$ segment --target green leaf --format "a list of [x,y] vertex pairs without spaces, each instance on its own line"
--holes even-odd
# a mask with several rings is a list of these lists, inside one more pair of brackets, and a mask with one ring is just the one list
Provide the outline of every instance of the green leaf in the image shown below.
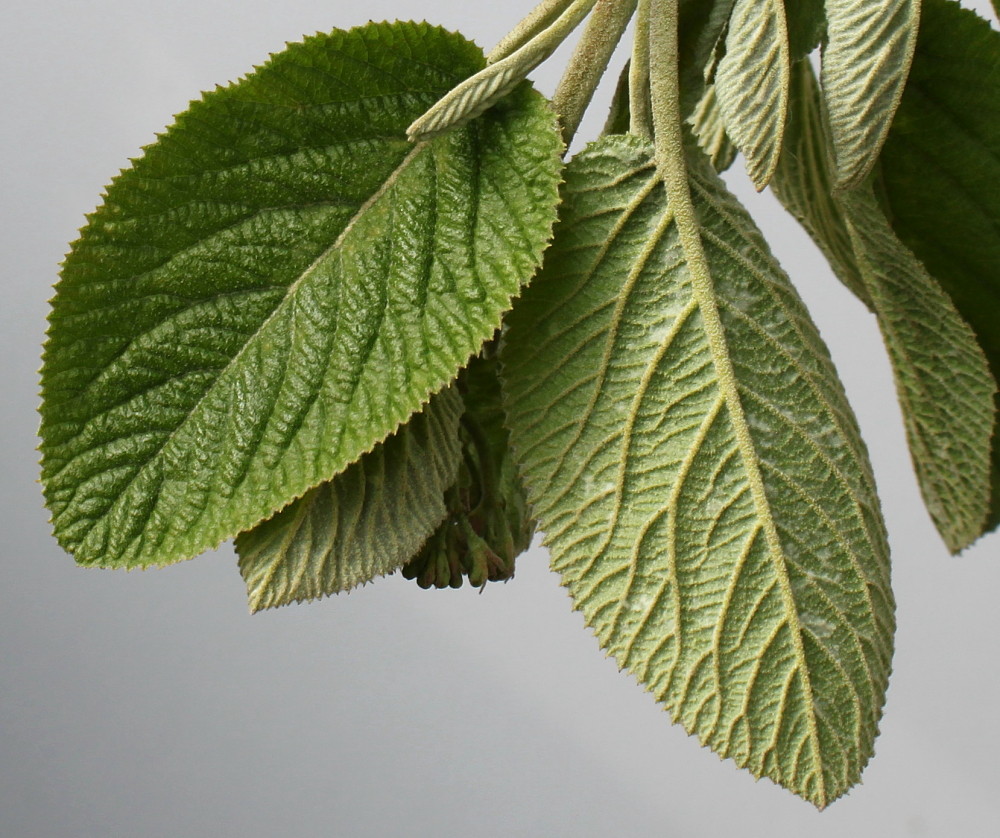
[[483,66],[482,53],[464,38],[424,24],[396,23],[320,35],[288,48],[244,80],[203,96],[113,184],[67,259],[53,304],[43,370],[43,483],[59,541],[82,563],[132,567],[182,560],[252,527],[311,488],[339,473],[398,427],[457,371],[497,327],[512,298],[533,273],[551,231],[558,194],[561,144],[553,115],[541,97],[524,86],[474,123],[415,147],[405,141],[406,126],[457,82]]
[[719,106],[714,83],[706,87],[704,95],[687,122],[691,125],[692,132],[700,147],[708,157],[714,169],[720,173],[728,169],[735,160],[737,149],[728,136]]
[[829,356],[807,313],[748,216],[705,164],[697,164],[690,185],[710,276],[687,261],[649,146],[632,137],[608,137],[591,146],[568,165],[560,220],[542,272],[511,312],[502,355],[505,395],[514,448],[554,565],[603,646],[668,708],[673,718],[717,752],[823,806],[846,791],[871,755],[889,672],[893,626],[887,545],[866,452]]
[[456,479],[461,457],[458,429],[463,403],[454,386],[432,396],[425,408],[376,447],[331,480],[312,489],[269,520],[235,538],[240,570],[246,583],[251,612],[338,593],[397,570],[417,552],[447,514],[443,496]]
[[828,39],[822,58],[822,88],[830,125],[835,159],[835,186],[839,189],[850,188],[861,182],[875,163],[903,91],[914,50],[920,15],[920,0],[826,0]]
[[465,576],[473,586],[481,587],[489,581],[506,581],[514,576],[516,558],[530,546],[535,524],[529,513],[527,499],[512,453],[502,403],[494,344],[490,342],[460,375],[456,385],[463,394],[465,407],[460,430],[464,456],[457,481],[446,495],[447,516],[419,553],[403,569],[403,575],[416,581],[423,587],[460,587]]
[[[925,0],[921,32],[908,84],[881,157],[882,193],[892,226],[904,245],[911,250],[949,294],[960,314],[971,325],[990,364],[995,379],[1000,380],[1000,144],[1000,34],[976,14],[946,0]],[[1000,527],[1000,433],[994,431],[992,454],[993,498],[986,531]]]
[[990,455],[996,385],[972,330],[955,309],[950,299],[891,230],[870,189],[846,193],[842,198],[854,247],[892,362],[913,462],[927,508],[949,549],[955,554],[981,535],[990,503]]
[[771,179],[779,158],[787,111],[790,61],[784,4],[783,0],[737,0],[730,19],[726,42],[726,52],[719,64],[715,82],[719,106],[730,137],[746,158],[747,171],[758,190],[763,189]]
[[631,61],[627,61],[619,75],[603,130],[601,135],[620,134],[625,134],[629,132],[630,122],[629,79],[630,75]]
[[681,0],[679,11],[679,43],[680,85],[682,93],[684,115],[690,114],[700,101],[707,84],[712,80],[725,38],[726,28],[736,0]]
[[812,67],[807,60],[794,63],[791,74],[790,107],[784,147],[772,183],[773,191],[787,210],[798,220],[826,257],[835,275],[860,299],[871,309],[872,304],[854,255],[853,248],[841,207],[834,197],[828,134],[824,125],[820,92]]
[[793,62],[803,58],[819,46],[826,32],[826,21],[824,7],[824,0],[784,0],[788,30],[790,55]]

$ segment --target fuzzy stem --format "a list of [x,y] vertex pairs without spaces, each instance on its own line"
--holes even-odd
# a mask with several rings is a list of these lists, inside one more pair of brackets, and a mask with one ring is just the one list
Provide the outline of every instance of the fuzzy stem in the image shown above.
[[650,10],[650,0],[638,0],[638,8],[632,57],[630,62],[629,77],[630,132],[645,139],[652,140],[653,132],[650,92],[649,48]]
[[561,121],[564,142],[568,148],[603,76],[618,44],[635,10],[637,0],[598,0],[553,97],[553,106]]

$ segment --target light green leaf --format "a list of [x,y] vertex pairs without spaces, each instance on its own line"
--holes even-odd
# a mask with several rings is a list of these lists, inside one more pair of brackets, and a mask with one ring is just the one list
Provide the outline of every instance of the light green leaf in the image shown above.
[[981,535],[990,502],[990,456],[996,386],[988,365],[972,331],[952,305],[951,300],[892,231],[869,188],[843,194],[848,227],[892,362],[913,462],[927,508],[949,549],[955,554]]
[[730,19],[726,42],[726,52],[719,64],[715,84],[720,109],[730,137],[746,158],[747,171],[758,190],[763,189],[771,179],[779,157],[786,120],[790,64],[788,38],[783,0],[737,0]]
[[703,97],[688,120],[695,138],[699,146],[709,158],[714,169],[720,173],[728,169],[735,160],[737,149],[728,136],[719,106],[714,83],[706,87]]
[[67,259],[53,304],[43,370],[43,481],[57,536],[80,563],[133,567],[186,559],[256,525],[309,489],[339,473],[394,430],[448,381],[499,325],[502,314],[539,263],[555,214],[562,149],[553,115],[540,96],[524,86],[472,124],[416,147],[405,142],[405,127],[455,83],[483,66],[482,52],[459,36],[422,24],[396,23],[316,36],[289,48],[242,81],[204,95],[113,184]]
[[[881,185],[888,216],[897,235],[948,293],[961,315],[971,325],[990,364],[994,378],[1000,380],[1000,142],[1000,34],[975,13],[947,0],[925,0],[922,25],[909,82],[881,156]],[[984,531],[1000,527],[1000,433],[994,430],[992,456],[992,507]]]
[[790,104],[785,143],[772,184],[773,191],[785,207],[801,224],[826,257],[836,276],[871,309],[871,301],[858,267],[842,209],[834,197],[828,133],[824,125],[819,87],[810,63],[804,60],[794,63],[791,75]]
[[703,163],[689,181],[710,276],[692,274],[648,146],[632,137],[605,137],[574,159],[566,171],[561,218],[541,274],[511,311],[502,354],[505,395],[514,448],[554,566],[603,646],[668,708],[674,719],[719,753],[823,806],[848,790],[871,754],[889,673],[894,621],[887,546],[866,452],[827,351],[800,301],[744,210]]
[[920,17],[920,0],[826,0],[828,41],[822,56],[822,89],[832,135],[835,163],[835,186],[839,189],[851,188],[861,182],[875,163],[903,91],[913,54]]
[[463,455],[457,481],[446,494],[447,516],[421,550],[403,569],[403,576],[416,580],[421,587],[461,587],[466,576],[473,586],[481,587],[489,581],[506,581],[513,577],[516,557],[529,547],[535,524],[529,513],[526,496],[512,453],[502,405],[495,345],[491,341],[460,375],[456,384],[466,405],[460,428]]
[[398,569],[416,553],[447,514],[443,495],[455,482],[461,458],[458,429],[463,407],[458,391],[452,386],[431,397],[424,409],[332,480],[312,489],[269,520],[235,538],[240,570],[246,583],[251,611],[311,600],[352,588]]

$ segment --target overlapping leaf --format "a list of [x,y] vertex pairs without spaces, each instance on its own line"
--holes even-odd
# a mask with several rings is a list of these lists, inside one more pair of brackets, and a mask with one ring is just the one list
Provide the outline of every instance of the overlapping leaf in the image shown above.
[[747,170],[758,190],[765,188],[773,174],[780,153],[787,112],[790,58],[784,4],[783,0],[738,0],[733,9],[726,38],[726,52],[719,64],[715,82],[719,105],[729,136],[746,158]]
[[913,54],[920,16],[920,0],[826,0],[828,42],[822,56],[822,87],[831,129],[835,160],[835,185],[839,188],[849,188],[856,185],[869,173],[877,158],[903,91]]
[[240,570],[246,582],[251,611],[319,598],[349,589],[398,569],[417,552],[446,515],[444,494],[455,482],[462,454],[458,431],[463,401],[453,386],[432,396],[426,407],[385,440],[331,480],[312,489],[270,519],[236,538]]
[[871,309],[871,303],[857,264],[842,209],[834,196],[828,137],[824,126],[820,93],[811,65],[806,61],[798,61],[792,67],[789,113],[785,144],[772,184],[773,191],[785,207],[801,224],[826,257],[836,276]]
[[814,50],[820,43],[825,33],[826,23],[824,7],[824,0],[784,0],[788,31],[790,55],[793,62],[799,60]]
[[690,183],[710,275],[694,278],[647,146],[634,138],[606,137],[575,158],[567,169],[561,219],[542,272],[511,312],[503,354],[505,391],[513,444],[554,565],[605,648],[667,706],[675,719],[718,752],[824,806],[855,782],[872,749],[887,682],[894,624],[887,547],[866,452],[828,354],[798,297],[770,255],[748,216],[703,164]]
[[[996,377],[1000,381],[1000,147],[1000,34],[974,13],[949,0],[924,0],[923,23],[909,82],[881,156],[882,191],[893,228],[905,246],[913,252],[948,293],[963,318],[971,325]],[[992,508],[984,530],[1000,527],[1000,433],[994,430],[992,453]]]
[[891,357],[912,457],[926,505],[949,549],[956,553],[981,535],[990,503],[990,456],[996,386],[984,356],[970,327],[961,317],[946,294],[892,231],[869,188],[846,194],[842,199],[854,248]]
[[405,127],[458,81],[484,66],[481,51],[460,37],[423,24],[376,24],[312,38],[281,53],[246,79],[206,95],[116,180],[68,256],[54,301],[43,373],[43,478],[57,536],[81,563],[143,567],[187,558],[255,525],[312,487],[340,472],[391,432],[448,381],[499,325],[501,314],[536,267],[554,219],[561,147],[553,115],[540,96],[524,86],[474,123],[415,147],[405,142]]
[[714,169],[718,172],[722,172],[729,168],[735,160],[737,149],[728,136],[719,105],[715,85],[711,84],[706,87],[704,95],[689,119],[693,134],[700,147],[708,157]]

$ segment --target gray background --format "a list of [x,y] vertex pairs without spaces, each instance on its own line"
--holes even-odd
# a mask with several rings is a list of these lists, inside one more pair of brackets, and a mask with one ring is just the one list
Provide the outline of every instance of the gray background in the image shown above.
[[[460,0],[336,2],[236,0],[108,0],[22,3],[3,0],[0,28],[0,144],[3,380],[1,393],[3,555],[0,586],[0,836],[459,836],[553,835],[1000,836],[998,613],[1000,536],[990,536],[960,558],[949,558],[921,506],[906,452],[890,376],[873,320],[831,276],[803,234],[764,196],[753,195],[740,171],[731,176],[806,299],[833,351],[870,446],[892,541],[899,624],[898,647],[882,735],[862,786],[822,814],[766,781],[755,782],[690,739],[600,652],[537,549],[521,559],[516,581],[486,591],[426,592],[396,577],[346,596],[250,617],[230,547],[168,569],[130,573],[78,569],[50,537],[36,482],[36,371],[47,300],[62,254],[108,179],[201,90],[237,77],[301,34],[385,18],[430,18],[490,46],[530,8],[531,0],[499,4]],[[543,90],[554,88],[555,67],[538,75]],[[583,128],[592,137],[604,118],[600,114]]]

